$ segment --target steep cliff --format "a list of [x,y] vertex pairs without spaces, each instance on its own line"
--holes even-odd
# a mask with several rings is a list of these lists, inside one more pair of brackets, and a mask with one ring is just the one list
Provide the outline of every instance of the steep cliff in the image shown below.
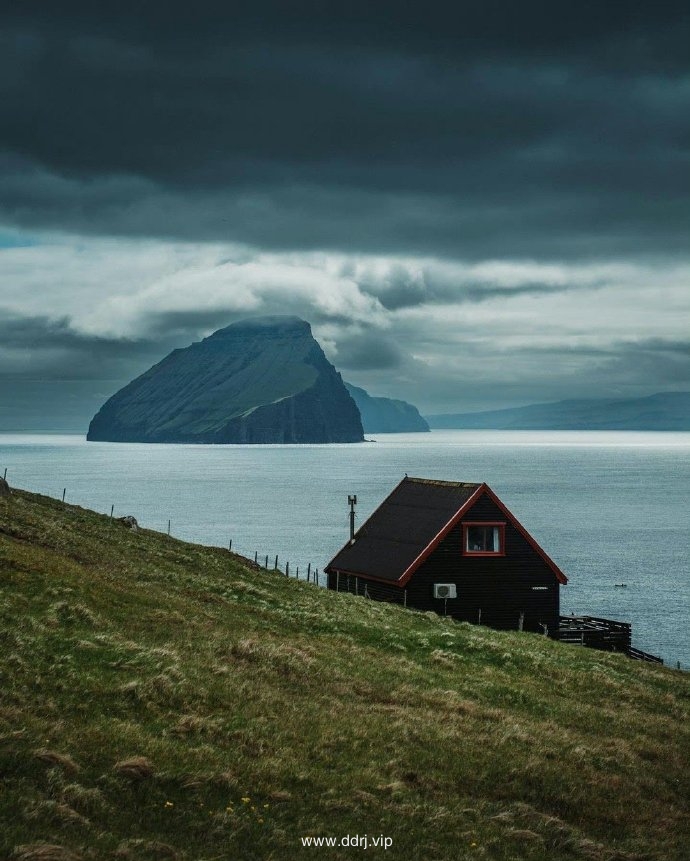
[[363,433],[359,413],[341,378],[312,335],[309,323],[294,317],[259,317],[235,323],[184,349],[178,349],[112,396],[91,421],[87,440],[135,442],[194,443],[321,443],[362,441]]
[[357,405],[361,415],[364,431],[368,433],[417,432],[429,432],[429,427],[426,421],[419,413],[416,407],[404,401],[382,397],[372,397],[363,389],[346,382],[345,386]]

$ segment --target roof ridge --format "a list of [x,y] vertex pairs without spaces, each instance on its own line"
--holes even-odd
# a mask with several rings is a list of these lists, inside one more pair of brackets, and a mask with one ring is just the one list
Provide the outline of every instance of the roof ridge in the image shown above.
[[435,485],[458,487],[473,487],[477,488],[481,486],[481,482],[462,482],[442,480],[408,476],[406,475],[404,480],[410,482]]

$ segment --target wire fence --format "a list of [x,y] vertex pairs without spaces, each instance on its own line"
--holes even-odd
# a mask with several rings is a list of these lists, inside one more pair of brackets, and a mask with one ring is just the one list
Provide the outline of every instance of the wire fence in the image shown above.
[[[132,514],[121,514],[113,502],[106,510],[96,512],[104,514],[114,521],[119,521],[130,527],[142,528],[161,533],[180,540],[209,546],[224,547],[238,556],[253,562],[262,569],[272,571],[284,576],[321,586],[327,586],[327,575],[311,562],[297,564],[274,553],[268,553],[247,547],[239,547],[231,537],[226,544],[217,543],[209,544],[203,540],[195,540],[192,535],[175,535],[175,521],[171,518],[164,518],[160,530],[154,526],[140,524]],[[56,492],[48,490],[42,494],[68,504],[81,504],[77,502],[71,502],[67,486]],[[2,474],[3,481],[7,479],[7,467],[4,467]]]
[[269,554],[238,549],[231,539],[228,544],[228,550],[243,558],[253,562],[261,568],[288,577],[323,586],[327,586],[327,576],[311,563],[299,565],[291,564],[289,560],[281,560],[278,554]]

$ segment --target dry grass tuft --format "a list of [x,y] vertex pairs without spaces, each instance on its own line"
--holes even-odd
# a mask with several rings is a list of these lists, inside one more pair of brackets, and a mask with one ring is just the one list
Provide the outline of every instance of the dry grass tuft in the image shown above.
[[139,859],[143,858],[160,859],[177,859],[182,857],[180,853],[171,845],[160,841],[151,841],[143,839],[129,839],[120,843],[115,853],[116,857],[126,859]]
[[85,814],[96,814],[102,811],[108,810],[110,806],[107,802],[101,790],[97,788],[88,788],[76,783],[72,783],[63,787],[61,793],[60,800],[71,807]]
[[99,626],[101,622],[97,614],[81,603],[73,603],[63,600],[53,604],[50,608],[50,615],[57,621],[64,625],[74,625],[83,624],[93,627]]
[[207,781],[212,785],[227,790],[235,791],[239,788],[239,784],[237,776],[234,772],[227,770],[212,776]]
[[273,801],[278,803],[290,801],[293,797],[291,793],[287,791],[278,790],[270,793],[269,798]]
[[441,649],[436,649],[431,652],[430,657],[431,661],[438,664],[449,667],[460,662],[465,659],[461,655]]
[[234,643],[231,647],[230,651],[233,657],[244,660],[256,660],[262,653],[261,645],[257,639],[247,638]]
[[117,762],[113,767],[113,771],[117,774],[134,781],[140,781],[152,778],[156,772],[153,763],[147,757],[139,756]]
[[30,821],[48,821],[59,826],[73,826],[90,827],[90,823],[88,819],[73,809],[67,804],[50,799],[35,803],[26,810],[26,818]]
[[508,822],[515,821],[531,826],[531,828],[511,828],[508,832],[509,837],[517,839],[520,834],[522,840],[526,839],[523,835],[535,835],[528,840],[541,839],[555,850],[566,851],[588,861],[644,861],[644,856],[612,849],[601,843],[586,837],[576,828],[556,816],[547,814],[533,808],[529,804],[517,802],[507,811],[492,818]]
[[206,786],[209,782],[208,778],[203,775],[190,773],[181,775],[178,779],[179,785],[186,790],[197,790]]
[[64,847],[57,844],[41,843],[18,845],[14,851],[12,857],[16,861],[81,861],[82,856]]
[[170,729],[171,734],[182,736],[197,733],[203,730],[204,720],[193,715],[183,715],[175,726]]
[[80,766],[67,754],[63,754],[53,751],[45,749],[35,750],[33,754],[36,759],[53,767],[58,767],[68,774],[77,774],[80,770]]
[[385,794],[394,795],[398,795],[407,789],[406,784],[402,781],[393,781],[389,783],[377,785],[377,790]]
[[507,835],[509,838],[521,842],[534,842],[539,841],[543,842],[543,837],[534,831],[527,829],[508,829]]
[[181,717],[175,726],[171,728],[170,732],[175,735],[184,736],[186,735],[199,734],[206,732],[213,727],[212,722],[205,718],[189,714]]

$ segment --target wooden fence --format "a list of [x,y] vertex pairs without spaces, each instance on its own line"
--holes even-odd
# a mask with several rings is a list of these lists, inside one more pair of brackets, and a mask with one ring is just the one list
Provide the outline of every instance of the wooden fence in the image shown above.
[[561,642],[579,645],[606,651],[621,652],[634,659],[663,664],[663,659],[632,647],[631,638],[631,625],[627,623],[598,617],[586,616],[561,616],[559,630],[555,638]]
[[[632,647],[628,651],[628,657],[637,660],[661,664],[665,663],[662,658],[650,654]],[[677,668],[680,669],[680,662],[678,662]]]
[[631,628],[630,624],[613,620],[588,616],[560,616],[559,632],[555,638],[562,642],[581,645],[602,650],[627,653],[631,647]]

